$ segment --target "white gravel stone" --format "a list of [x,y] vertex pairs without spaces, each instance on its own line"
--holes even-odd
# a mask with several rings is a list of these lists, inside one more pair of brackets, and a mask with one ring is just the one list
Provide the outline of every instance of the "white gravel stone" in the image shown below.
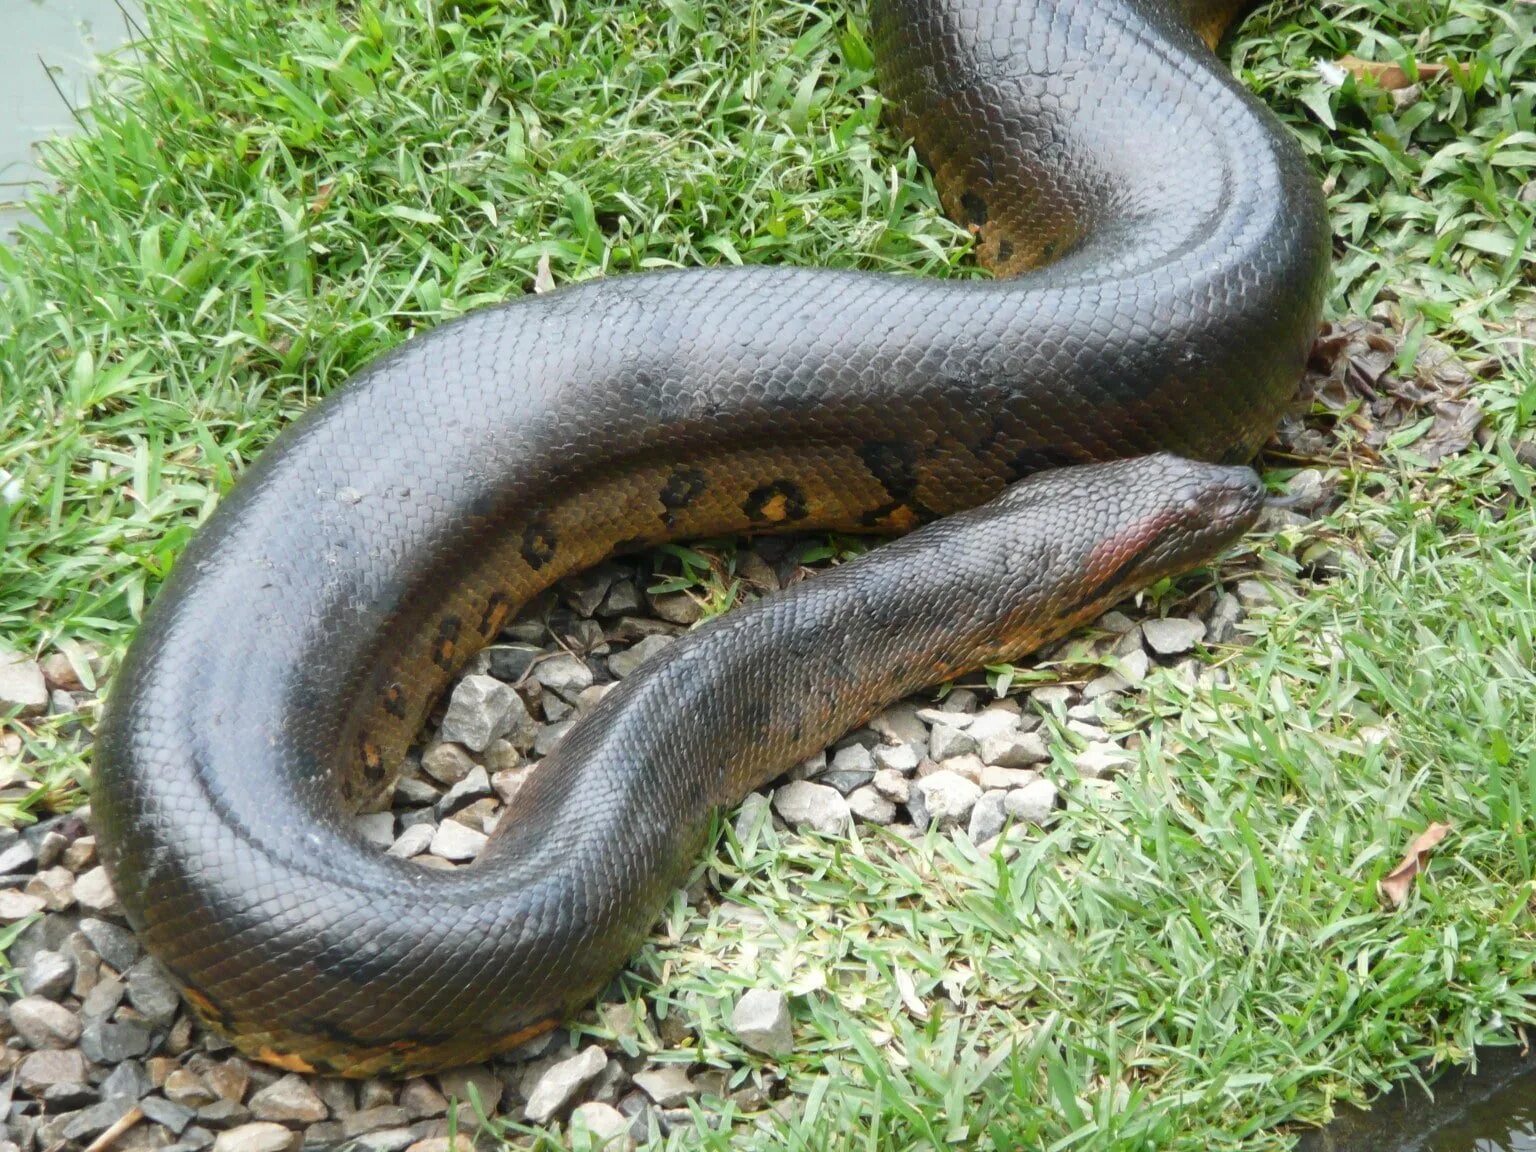
[[389,848],[394,840],[394,817],[392,812],[359,814],[353,818],[354,826],[366,842],[381,848]]
[[437,742],[426,750],[421,760],[423,770],[433,779],[442,784],[450,786],[462,780],[477,764],[460,744],[449,742]]
[[570,1119],[570,1129],[573,1134],[585,1134],[588,1148],[608,1152],[631,1147],[633,1143],[629,1135],[631,1121],[611,1105],[595,1101],[582,1104],[573,1110]]
[[918,717],[916,707],[908,703],[899,703],[887,709],[870,721],[869,726],[887,742],[894,745],[927,743],[927,727]]
[[21,717],[40,715],[48,708],[49,694],[43,673],[37,662],[27,656],[9,649],[0,648],[0,716],[18,708]]
[[1160,656],[1173,656],[1188,652],[1206,636],[1206,625],[1200,619],[1170,618],[1145,621],[1142,626],[1147,644]]
[[872,757],[878,769],[891,770],[902,773],[910,773],[916,769],[920,759],[918,748],[911,744],[881,745],[873,751]]
[[790,1014],[787,999],[783,992],[772,989],[751,989],[737,1001],[731,1016],[731,1029],[745,1046],[761,1054],[772,1056],[786,1053],[794,1047]]
[[1019,731],[1020,719],[1018,713],[1006,709],[989,707],[976,715],[965,730],[968,735],[980,745],[988,739]]
[[1089,681],[1083,688],[1083,696],[1085,700],[1094,700],[1126,691],[1130,686],[1129,681],[1115,671],[1111,670]]
[[907,803],[910,793],[910,780],[905,773],[891,769],[881,769],[876,772],[871,785],[886,797],[896,803],[903,804]]
[[254,1117],[259,1120],[312,1123],[325,1120],[330,1112],[323,1101],[303,1078],[295,1074],[288,1074],[253,1094],[248,1103]]
[[983,792],[971,811],[968,828],[968,835],[975,844],[982,845],[994,839],[1002,830],[1006,819],[1005,802],[1008,793],[1000,788]]
[[118,901],[110,880],[104,867],[97,866],[76,879],[74,887],[75,899],[83,910],[99,915],[106,914],[115,914],[119,909]]
[[980,745],[980,757],[985,764],[1011,769],[1019,769],[1048,760],[1050,755],[1044,739],[1038,732],[1025,732],[1013,731],[987,737]]
[[1210,644],[1230,644],[1238,637],[1237,626],[1246,616],[1246,612],[1242,604],[1235,595],[1224,593],[1217,600],[1209,616],[1207,638]]
[[[933,771],[952,772],[974,783],[978,783],[986,766],[979,756],[972,752],[947,759],[934,767]],[[919,775],[931,775],[932,772],[924,772],[920,767]]]
[[867,785],[854,790],[847,798],[848,807],[854,816],[868,823],[884,826],[893,822],[896,814],[894,803],[873,786]]
[[10,1006],[9,1019],[11,1026],[31,1047],[39,1049],[69,1049],[81,1038],[82,1026],[79,1017],[60,1004],[42,997],[30,996],[18,999]]
[[675,637],[667,635],[654,635],[645,637],[625,651],[617,652],[608,657],[608,666],[613,675],[621,679],[629,676],[641,665],[675,643]]
[[770,801],[759,792],[751,792],[741,803],[733,827],[738,842],[744,843],[761,827],[771,826]]
[[471,675],[463,678],[453,690],[440,732],[444,741],[462,744],[473,751],[484,751],[496,738],[508,736],[519,724],[519,711],[526,717],[526,709],[515,691],[500,681],[486,675]]
[[959,826],[967,820],[982,791],[979,785],[959,774],[944,769],[919,779],[913,785],[909,804],[916,822],[921,828],[935,822],[940,828]]
[[1039,779],[1039,774],[1036,770],[1010,768],[988,765],[984,769],[978,782],[984,790],[1002,789],[1007,790],[1023,787]]
[[431,854],[446,860],[460,862],[472,860],[488,841],[487,836],[455,820],[446,820],[437,828],[430,842]]
[[1063,708],[1071,704],[1077,693],[1069,685],[1047,685],[1031,690],[1030,699],[1047,710]]
[[939,722],[931,731],[928,745],[930,758],[937,762],[976,751],[978,747],[977,741],[968,731]]
[[955,728],[963,728],[968,726],[973,719],[971,715],[959,712],[952,712],[939,708],[921,708],[916,711],[916,718],[928,726],[942,725]]
[[1040,779],[1009,792],[1004,802],[1004,813],[1021,821],[1036,824],[1045,824],[1053,815],[1058,801],[1058,790],[1055,784],[1045,779]]
[[1074,765],[1082,777],[1093,779],[1099,779],[1123,770],[1132,759],[1132,754],[1110,742],[1092,742],[1074,757]]
[[76,972],[76,965],[71,957],[61,952],[48,950],[38,950],[27,962],[22,970],[21,985],[24,997],[38,996],[52,1000],[60,999],[69,991]]
[[802,780],[790,782],[775,791],[772,802],[774,810],[791,826],[797,828],[809,827],[824,834],[837,835],[846,831],[850,818],[848,802],[835,788]]
[[676,1065],[665,1065],[636,1073],[633,1077],[634,1082],[653,1102],[662,1107],[676,1107],[699,1093],[699,1088],[687,1074],[685,1069]]
[[239,1126],[220,1133],[213,1142],[213,1152],[285,1152],[299,1146],[301,1134],[275,1122],[260,1121]]
[[1250,609],[1273,606],[1276,602],[1275,593],[1269,585],[1262,581],[1250,578],[1238,582],[1234,591],[1239,602],[1244,608]]
[[560,653],[535,665],[531,676],[541,685],[567,700],[573,702],[579,693],[594,683],[594,673],[582,659],[570,653]]
[[429,849],[437,829],[430,823],[419,823],[407,827],[387,850],[388,854],[401,858],[412,858]]
[[24,871],[37,865],[37,854],[32,844],[27,839],[19,839],[0,852],[0,876]]
[[603,1049],[594,1045],[586,1048],[577,1054],[550,1067],[539,1077],[529,1094],[525,1110],[528,1119],[538,1124],[546,1123],[564,1108],[584,1086],[599,1074],[607,1064],[607,1056]]

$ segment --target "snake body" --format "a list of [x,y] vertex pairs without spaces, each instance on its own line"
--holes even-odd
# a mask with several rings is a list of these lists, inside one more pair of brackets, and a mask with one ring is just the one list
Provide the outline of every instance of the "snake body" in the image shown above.
[[[117,677],[97,752],[94,806],[105,860],[129,920],[202,1016],[251,1054],[287,1067],[357,1074],[413,1071],[481,1058],[546,1028],[596,993],[636,947],[696,850],[710,814],[905,692],[1052,638],[1141,582],[1197,561],[1251,522],[1258,489],[1244,468],[1287,402],[1319,317],[1329,249],[1320,192],[1296,146],[1210,51],[1241,5],[1214,0],[873,0],[871,41],[892,117],[932,165],[946,209],[974,229],[981,258],[1007,278],[966,283],[795,267],[702,269],[606,279],[472,313],[409,342],[372,364],[273,443],[198,533],[149,611]],[[475,866],[439,873],[377,853],[353,831],[343,808],[380,791],[444,685],[531,595],[603,557],[681,537],[790,529],[898,532],[966,509],[830,574],[697,631],[601,702],[531,776]]]

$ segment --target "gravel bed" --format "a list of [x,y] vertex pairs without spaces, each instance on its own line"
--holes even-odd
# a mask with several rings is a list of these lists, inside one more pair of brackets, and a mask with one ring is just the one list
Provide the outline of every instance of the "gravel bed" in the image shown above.
[[[777,1063],[796,1043],[789,1001],[780,987],[751,988],[728,1009],[731,1029],[755,1063],[744,1080],[679,1058],[690,1039],[685,1021],[610,1001],[589,1010],[608,1040],[562,1029],[492,1063],[401,1083],[374,1080],[358,1083],[288,1074],[247,1061],[191,1021],[167,980],[125,927],[90,834],[88,809],[0,835],[0,930],[29,920],[8,951],[16,974],[0,1028],[0,1103],[11,1125],[0,1152],[86,1147],[254,1152],[349,1147],[376,1152],[435,1152],[472,1147],[477,1114],[586,1131],[590,1146],[633,1148],[690,1119],[689,1104],[750,1114],[774,1107],[788,1092]],[[1215,657],[1241,643],[1247,615],[1278,595],[1264,579],[1245,577],[1194,592],[1173,616],[1138,619],[1118,609],[1034,660],[1061,677],[1000,698],[984,676],[898,703],[748,799],[734,816],[740,835],[764,819],[791,833],[919,836],[931,829],[987,847],[1000,837],[1026,838],[1061,809],[1068,777],[1107,791],[1135,757],[1139,736],[1127,705],[1159,666],[1191,685],[1223,680]],[[641,562],[605,564],[546,595],[471,663],[428,726],[429,739],[410,754],[388,808],[356,816],[358,828],[383,851],[444,870],[474,859],[533,764],[556,745],[578,716],[703,615],[701,600],[686,592],[648,593],[657,577]],[[69,660],[0,655],[0,708],[90,714],[88,694]],[[759,540],[735,553],[734,577],[739,597],[754,596],[812,575],[798,558],[822,540]],[[1322,474],[1300,474],[1291,485],[1320,506],[1327,498]],[[664,1046],[645,1054],[634,1041],[642,1029]]]

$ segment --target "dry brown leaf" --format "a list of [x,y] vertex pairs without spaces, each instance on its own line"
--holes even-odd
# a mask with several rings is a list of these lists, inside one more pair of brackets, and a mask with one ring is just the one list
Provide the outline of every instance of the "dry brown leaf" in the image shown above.
[[[1415,82],[1397,63],[1365,60],[1351,55],[1338,59],[1337,64],[1357,79],[1370,78],[1384,91],[1396,91],[1408,87]],[[1445,64],[1417,63],[1418,80],[1430,80],[1445,70]]]
[[1441,843],[1452,829],[1449,824],[1436,822],[1431,824],[1413,840],[1401,861],[1379,884],[1380,895],[1395,909],[1401,908],[1405,903],[1417,877],[1427,866],[1429,856],[1435,847]]

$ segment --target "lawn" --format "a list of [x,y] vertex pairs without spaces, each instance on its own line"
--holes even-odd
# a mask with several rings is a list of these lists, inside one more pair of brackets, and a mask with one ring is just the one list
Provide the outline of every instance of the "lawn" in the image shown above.
[[[692,902],[682,894],[614,992],[688,1021],[683,1039],[643,1031],[625,1042],[746,1081],[764,1071],[725,1026],[736,992],[763,982],[791,988],[800,1042],[780,1067],[793,1103],[777,1121],[713,1110],[667,1147],[1181,1149],[1282,1147],[1295,1126],[1408,1073],[1416,1061],[1462,1061],[1476,1043],[1513,1043],[1536,1018],[1536,519],[1529,469],[1535,457],[1536,4],[1472,0],[1269,5],[1225,49],[1242,78],[1287,120],[1327,184],[1337,243],[1330,318],[1372,317],[1384,325],[1384,376],[1459,393],[1394,423],[1366,404],[1324,411],[1266,461],[1275,483],[1319,466],[1342,499],[1319,521],[1270,523],[1240,567],[1267,579],[1273,600],[1197,688],[1159,672],[1117,721],[1140,732],[1139,764],[1113,789],[1089,789],[1059,756],[1070,804],[1051,828],[992,854],[939,834],[913,845],[874,833],[834,841],[772,831],[724,832],[698,866]],[[277,429],[388,345],[468,309],[530,291],[543,261],[556,283],[647,268],[727,262],[844,265],[947,277],[978,275],[912,153],[881,127],[859,7],[778,0],[507,4],[372,0],[346,7],[254,0],[150,0],[149,40],[51,162],[64,187],[34,205],[40,223],[0,255],[0,594],[0,643],[35,653],[98,654],[102,680],[189,534]],[[72,718],[0,721],[0,821],[27,821],[80,802],[90,766]],[[1401,911],[1384,908],[1376,887],[1415,835],[1436,820],[1453,828]],[[1209,572],[1156,593],[1174,604],[1214,578]],[[1441,458],[1448,424],[1472,427],[1478,435]]]

